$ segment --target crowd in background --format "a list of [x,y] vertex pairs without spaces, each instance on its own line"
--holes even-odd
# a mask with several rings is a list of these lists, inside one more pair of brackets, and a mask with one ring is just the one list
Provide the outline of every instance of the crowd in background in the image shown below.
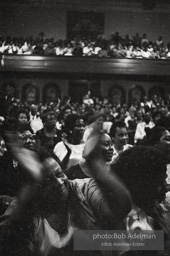
[[69,39],[60,39],[56,42],[54,38],[46,39],[42,31],[36,39],[31,36],[26,38],[22,37],[13,37],[7,36],[6,38],[1,35],[0,38],[0,54],[38,55],[63,56],[75,56],[79,57],[84,56],[103,57],[122,58],[133,58],[156,59],[170,59],[170,42],[165,42],[163,36],[159,36],[156,40],[150,40],[146,34],[141,35],[137,33],[133,36],[127,34],[125,37],[121,36],[118,32],[113,33],[109,39],[104,35],[98,35],[95,40],[90,39],[79,36]]
[[[61,162],[67,154],[61,150],[63,150],[62,141],[67,142],[73,141],[75,145],[84,144],[93,133],[97,133],[102,130],[111,136],[114,141],[115,134],[115,128],[117,125],[125,129],[125,134],[121,135],[122,144],[119,148],[115,149],[115,156],[117,156],[117,152],[123,151],[125,144],[132,145],[141,145],[145,143],[145,139],[156,126],[163,127],[168,131],[170,131],[170,108],[169,101],[165,100],[159,96],[155,95],[149,100],[145,95],[141,102],[135,101],[130,104],[120,103],[115,104],[111,102],[106,98],[91,97],[90,90],[84,97],[78,101],[72,101],[72,99],[66,96],[61,101],[59,98],[53,102],[51,101],[47,103],[23,102],[11,95],[7,95],[1,100],[0,125],[0,130],[3,135],[4,126],[6,130],[6,123],[16,127],[16,129],[22,130],[25,126],[30,128],[36,142],[36,146],[38,150],[53,152],[54,151],[60,151],[59,156]],[[81,145],[73,154],[75,158],[81,158],[82,156],[83,146]],[[68,155],[74,150],[70,144],[67,150]],[[82,121],[75,127],[78,118]],[[170,144],[170,138],[168,134],[166,140]],[[79,135],[73,130],[77,129],[80,133]],[[57,144],[62,147],[58,148]]]
[[90,90],[83,98],[78,101],[72,101],[72,99],[66,96],[62,100],[58,98],[58,99],[53,102],[44,103],[28,102],[27,101],[23,102],[13,96],[9,95],[4,97],[1,101],[1,108],[0,112],[1,116],[1,120],[5,120],[5,121],[13,119],[19,120],[21,115],[25,117],[23,122],[30,124],[34,132],[35,133],[42,128],[44,115],[50,111],[54,113],[56,120],[56,125],[57,129],[62,130],[65,126],[65,121],[68,116],[73,115],[77,115],[81,116],[84,120],[86,126],[88,126],[91,119],[94,115],[97,115],[102,113],[102,117],[104,125],[104,130],[109,133],[111,125],[117,122],[124,122],[127,128],[130,138],[130,144],[134,145],[138,140],[143,139],[144,136],[140,138],[136,135],[137,131],[137,125],[145,120],[146,117],[154,125],[160,121],[158,120],[166,119],[167,125],[169,125],[170,119],[170,108],[169,101],[164,99],[159,96],[155,95],[150,100],[145,95],[141,101],[141,102],[135,100],[129,104],[117,102],[118,103],[113,103],[106,97],[104,98],[100,97],[91,97]]

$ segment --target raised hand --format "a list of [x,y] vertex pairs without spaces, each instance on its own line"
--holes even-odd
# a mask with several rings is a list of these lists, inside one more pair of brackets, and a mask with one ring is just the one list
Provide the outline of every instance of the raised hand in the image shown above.
[[90,162],[98,159],[99,160],[103,162],[104,163],[103,157],[102,154],[102,148],[101,141],[102,133],[100,134],[98,134],[91,137],[87,140],[84,148],[83,154],[83,158],[85,158],[87,162]]

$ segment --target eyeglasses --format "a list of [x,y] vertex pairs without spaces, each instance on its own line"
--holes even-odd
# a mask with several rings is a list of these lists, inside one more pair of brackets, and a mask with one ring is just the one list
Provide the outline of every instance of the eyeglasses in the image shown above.
[[36,136],[35,134],[22,134],[18,137],[20,137],[20,139],[25,140],[29,140],[27,139],[34,140],[35,140]]

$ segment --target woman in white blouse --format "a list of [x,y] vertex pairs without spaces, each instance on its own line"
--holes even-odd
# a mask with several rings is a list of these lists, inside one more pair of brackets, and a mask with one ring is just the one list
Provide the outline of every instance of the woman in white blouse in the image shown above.
[[60,160],[62,162],[64,162],[64,167],[67,168],[76,164],[77,164],[82,157],[82,154],[84,147],[83,137],[85,128],[85,124],[84,119],[80,116],[76,114],[72,114],[67,117],[65,123],[64,131],[66,135],[66,140],[65,138],[54,147],[54,152]]

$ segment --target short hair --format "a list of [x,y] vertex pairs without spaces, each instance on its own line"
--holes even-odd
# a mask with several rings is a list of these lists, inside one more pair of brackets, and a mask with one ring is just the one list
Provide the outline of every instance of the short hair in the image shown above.
[[9,119],[7,120],[6,120],[2,126],[2,134],[1,134],[3,138],[6,142],[10,142],[9,139],[10,141],[9,136],[9,134],[15,134],[15,136],[18,132],[20,133],[24,133],[26,131],[30,131],[33,135],[34,133],[29,123],[27,123],[20,125],[16,119]]
[[112,137],[115,137],[116,132],[116,128],[126,128],[127,130],[126,124],[124,122],[120,121],[115,121],[117,122],[113,123],[110,129],[110,134],[108,134]]
[[17,120],[19,116],[21,113],[23,113],[27,116],[28,122],[30,120],[30,116],[29,115],[28,110],[23,108],[24,109],[19,109],[17,113]]
[[45,123],[47,119],[47,116],[50,115],[54,115],[57,120],[57,115],[55,111],[50,109],[45,109],[42,114],[42,123]]
[[165,127],[157,126],[156,126],[152,128],[144,139],[143,141],[143,145],[148,145],[153,146],[158,143],[160,142],[160,138],[162,137],[163,132],[167,130]]
[[170,119],[167,117],[163,117],[157,121],[155,125],[158,126],[164,127],[168,130],[170,130]]
[[161,115],[161,112],[158,110],[157,110],[153,112],[152,115],[153,119],[159,115]]
[[84,119],[81,115],[75,114],[70,114],[70,115],[66,117],[64,128],[65,133],[66,131],[71,132],[73,131],[75,127],[76,121],[81,119],[85,120]]
[[139,206],[143,204],[147,203],[147,197],[157,185],[157,182],[160,181],[160,175],[166,173],[166,165],[168,161],[167,158],[158,148],[149,146],[136,146],[126,151],[125,151],[119,155],[119,158],[116,163],[112,165],[112,170],[114,171],[127,187],[131,194],[133,202]]
[[25,131],[29,131],[33,134],[34,133],[30,125],[30,123],[25,123],[27,124],[18,125],[18,132],[20,133],[24,133]]

